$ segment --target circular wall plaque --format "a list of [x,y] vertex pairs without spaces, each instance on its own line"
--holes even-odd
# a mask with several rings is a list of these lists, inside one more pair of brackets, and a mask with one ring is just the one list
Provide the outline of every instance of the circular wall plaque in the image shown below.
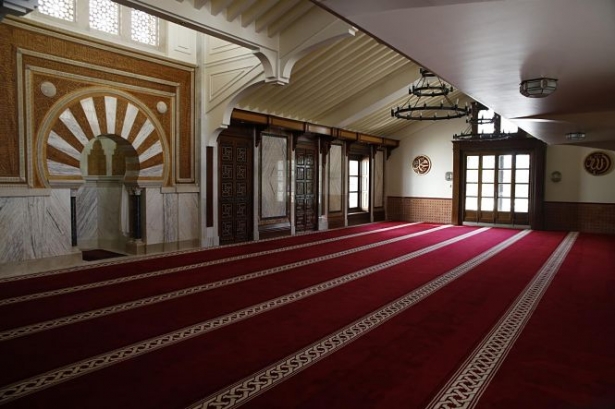
[[607,153],[598,151],[590,154],[585,158],[584,163],[584,167],[586,171],[594,175],[601,175],[607,173],[610,169],[612,164],[610,156]]
[[429,172],[431,168],[431,162],[428,156],[424,155],[418,155],[413,159],[412,164],[412,168],[414,172],[420,175],[421,175],[425,174]]

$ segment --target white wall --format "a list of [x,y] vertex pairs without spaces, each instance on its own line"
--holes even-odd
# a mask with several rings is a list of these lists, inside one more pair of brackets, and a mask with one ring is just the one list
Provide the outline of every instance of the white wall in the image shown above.
[[[394,150],[386,163],[387,180],[386,196],[445,198],[452,198],[452,183],[444,180],[445,172],[453,170],[452,135],[463,130],[466,124],[463,119],[438,122],[426,122],[422,129],[412,134],[399,134],[400,146]],[[552,145],[547,147],[545,191],[545,200],[557,202],[606,203],[615,203],[615,153],[608,151],[614,164],[612,170],[605,175],[595,176],[585,171],[583,167],[584,159],[597,149],[568,145]],[[411,163],[415,156],[423,154],[432,160],[432,169],[428,174],[418,175],[412,171]],[[553,171],[559,171],[562,175],[562,180],[558,183],[551,182],[550,176]]]
[[[423,130],[407,135],[397,135],[400,139],[400,146],[394,150],[386,163],[386,196],[438,198],[452,198],[452,182],[445,181],[445,173],[453,170],[453,146],[452,142],[453,134],[462,132],[466,126],[464,119],[457,119],[435,122],[425,122]],[[432,167],[428,174],[419,175],[414,172],[411,165],[413,160],[417,155],[426,155],[431,159]]]
[[[611,171],[604,175],[595,176],[584,170],[583,164],[586,157],[597,149],[566,145],[553,145],[547,147],[545,194],[545,201],[564,202],[603,203],[615,203],[615,170],[612,165]],[[557,183],[550,181],[550,174],[555,171],[559,171],[562,175],[562,180]],[[615,165],[615,154],[611,151],[603,151],[610,154],[611,160]]]

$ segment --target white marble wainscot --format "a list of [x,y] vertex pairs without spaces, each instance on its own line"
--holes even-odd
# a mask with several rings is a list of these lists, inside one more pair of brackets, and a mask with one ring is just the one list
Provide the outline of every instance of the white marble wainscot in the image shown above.
[[6,197],[0,197],[0,230],[2,234],[0,241],[0,263],[5,263],[64,255],[72,253],[71,238],[70,207],[70,189],[51,190],[50,196]]
[[164,241],[163,212],[163,194],[161,194],[160,187],[153,187],[144,189],[145,199],[145,207],[142,222],[144,229],[142,233],[143,240],[148,244],[161,243]]
[[374,207],[378,208],[384,206],[384,151],[377,151],[375,156],[374,163]]
[[178,194],[163,194],[163,216],[164,234],[163,241],[166,243],[170,243],[178,241],[179,234],[178,213],[178,203],[179,205]]
[[342,146],[338,145],[332,145],[329,154],[329,204],[329,212],[337,212],[342,211]]
[[179,232],[179,240],[181,241],[199,239],[199,197],[198,193],[181,193],[178,196],[179,207],[178,205]]
[[263,134],[261,144],[261,167],[262,171],[261,178],[261,218],[282,217],[288,216],[286,213],[287,207],[286,203],[287,199],[287,143],[286,137],[271,136]]
[[81,248],[98,248],[98,192],[96,186],[87,184],[79,189],[76,196],[77,233],[77,245]]
[[71,243],[71,220],[70,189],[52,189],[49,197],[34,197],[28,198],[28,204],[25,217],[26,223],[29,223],[29,228],[25,232],[25,247],[26,257],[35,259],[63,255],[71,253],[72,248]]
[[27,198],[21,197],[0,197],[0,231],[2,232],[0,236],[0,263],[5,263],[13,261],[20,261],[25,260],[24,247],[25,247],[24,236],[24,232],[27,227],[25,224],[25,214],[23,210],[26,206]]
[[121,219],[122,192],[123,186],[121,182],[115,181],[110,182],[98,182],[98,237],[99,243],[102,248],[111,248],[122,249],[125,241],[125,238],[122,232]]

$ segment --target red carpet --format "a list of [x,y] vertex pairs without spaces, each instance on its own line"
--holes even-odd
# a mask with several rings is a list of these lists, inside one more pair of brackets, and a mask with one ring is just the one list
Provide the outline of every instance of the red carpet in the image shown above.
[[570,254],[566,259],[524,331],[478,404],[477,408],[490,408],[510,406],[513,401],[518,407],[531,408],[615,408],[615,244],[612,237],[584,234],[579,237]]
[[[579,235],[569,252],[556,252],[566,234],[560,233],[383,223],[288,238],[105,265],[80,271],[68,271],[0,283],[0,404],[7,407],[118,408],[252,407],[261,408],[426,408],[447,386],[520,296],[554,254],[560,256],[560,264],[548,263],[553,275],[517,337],[508,341],[513,348],[493,372],[475,407],[606,407],[615,402],[613,375],[615,332],[604,323],[614,321],[615,301],[615,237]],[[132,279],[143,272],[151,275]],[[158,274],[161,269],[178,270]]]

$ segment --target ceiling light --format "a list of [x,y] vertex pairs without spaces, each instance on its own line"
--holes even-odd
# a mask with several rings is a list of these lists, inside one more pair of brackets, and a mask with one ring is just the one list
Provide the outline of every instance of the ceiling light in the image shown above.
[[525,96],[531,98],[543,98],[548,96],[556,90],[557,86],[557,79],[549,78],[539,78],[537,79],[531,79],[522,81],[520,85],[520,93]]
[[566,134],[566,139],[575,141],[584,139],[585,137],[585,133],[581,132],[572,132]]
[[[458,107],[458,102],[454,103],[450,100],[448,94],[454,91],[453,87],[444,83],[441,79],[431,72],[425,69],[420,68],[421,78],[416,85],[414,85],[408,90],[411,96],[405,105],[391,109],[391,116],[402,119],[411,120],[442,120],[458,118],[469,115],[469,109],[467,106],[463,107]],[[429,78],[436,80],[430,84]]]

